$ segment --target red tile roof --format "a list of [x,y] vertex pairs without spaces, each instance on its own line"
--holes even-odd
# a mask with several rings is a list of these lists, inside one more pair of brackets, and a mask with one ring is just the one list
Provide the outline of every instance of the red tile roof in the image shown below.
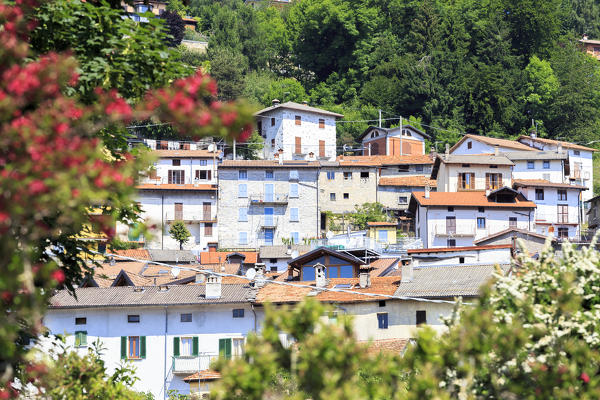
[[222,375],[218,372],[211,370],[202,370],[186,377],[183,380],[186,382],[204,380],[211,380],[220,379]]
[[[372,269],[371,274],[372,277],[376,277],[380,276],[383,272],[396,263],[401,260],[398,258],[380,258],[370,263],[369,266]],[[401,271],[401,268],[398,268],[398,271]],[[396,276],[401,276],[399,275],[393,275]],[[389,274],[385,276],[390,276]]]
[[[565,148],[569,148],[578,150],[582,150],[595,152],[600,150],[568,142],[549,139],[536,137],[537,138],[532,138],[529,136],[521,135],[518,140],[532,140],[530,141],[558,146],[559,144]],[[528,146],[530,150],[533,148]]]
[[[151,260],[148,250],[144,249],[127,249],[123,250],[115,250],[111,252],[114,254],[131,258],[134,258],[138,260]],[[116,262],[120,262],[124,259],[118,257],[114,257]]]
[[370,341],[360,341],[368,345],[368,354],[376,355],[380,353],[384,353],[392,355],[398,355],[403,353],[406,348],[408,344],[410,339],[406,338],[399,338],[395,339],[385,339]]
[[197,184],[199,185],[191,184],[140,184],[135,187],[139,190],[188,190],[207,191],[205,190],[216,191],[218,186],[209,184]]
[[371,222],[367,222],[367,225],[370,226],[397,226],[397,223],[395,222],[376,221],[375,221]]
[[501,245],[490,245],[478,246],[456,247],[433,248],[413,249],[408,249],[407,252],[409,254],[434,253],[447,252],[472,251],[480,250],[503,249],[507,249],[512,248],[512,244],[503,244]]
[[490,201],[486,196],[484,191],[463,191],[459,192],[430,192],[427,200],[424,192],[413,192],[412,196],[421,206],[455,206],[478,207],[511,208],[536,208],[535,202],[524,200],[523,195],[517,196],[514,203],[503,203]]
[[370,166],[393,165],[416,164],[433,164],[432,158],[428,155],[416,155],[394,156],[383,155],[367,156],[338,156],[336,160],[339,162],[340,166]]
[[550,187],[561,188],[574,189],[587,190],[588,188],[584,186],[578,185],[573,185],[566,183],[554,183],[547,180],[541,179],[513,179],[513,186],[517,187],[521,186],[522,187],[527,187],[531,186],[538,187]]
[[493,146],[497,145],[501,147],[509,148],[519,150],[529,150],[531,151],[536,150],[524,144],[514,140],[505,139],[489,137],[469,134],[466,135],[450,149],[450,154],[465,141],[469,139],[474,140]]
[[209,152],[208,150],[156,150],[151,153],[161,158],[192,158],[190,157],[199,158],[211,158],[216,157],[218,153]]
[[419,175],[419,176],[388,177],[381,177],[378,184],[381,186],[396,186],[419,187],[424,187],[428,185],[431,187],[436,187],[436,180],[432,179],[429,179],[429,177]]
[[113,279],[123,270],[127,272],[138,274],[146,266],[146,262],[128,261],[123,261],[121,262],[116,262],[115,265],[111,265],[108,263],[102,263],[100,267],[95,267],[95,276],[101,277],[105,276],[111,279]]
[[242,252],[226,252],[216,251],[210,252],[200,252],[200,264],[214,264],[225,263],[229,254],[239,253],[245,255],[244,263],[256,263],[258,258],[258,252],[254,251]]

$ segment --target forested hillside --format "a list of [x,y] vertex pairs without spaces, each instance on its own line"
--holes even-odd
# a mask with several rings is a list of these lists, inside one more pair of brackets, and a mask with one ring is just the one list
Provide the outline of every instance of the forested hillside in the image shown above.
[[[191,0],[187,12],[200,19],[198,30],[209,37],[208,62],[211,74],[219,81],[222,98],[244,96],[267,107],[273,98],[283,101],[303,101],[345,114],[344,120],[374,120],[382,108],[386,126],[397,125],[401,116],[421,125],[435,139],[439,151],[445,142],[453,143],[464,132],[509,138],[528,132],[535,119],[539,135],[584,143],[600,138],[600,63],[582,51],[577,41],[585,34],[600,39],[600,2],[588,0],[298,0],[283,9],[268,7],[252,8],[239,0]],[[338,124],[339,143],[352,143],[370,122],[347,122]]]

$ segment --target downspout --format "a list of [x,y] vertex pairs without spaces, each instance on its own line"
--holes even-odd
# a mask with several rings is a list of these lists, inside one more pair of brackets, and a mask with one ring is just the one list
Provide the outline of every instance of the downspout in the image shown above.
[[[321,214],[319,206],[320,189],[319,182],[321,175],[321,167],[319,163],[319,167],[317,169],[317,177],[316,182],[317,180],[316,195],[317,214],[317,218],[316,225],[317,223],[316,236],[314,237],[319,237]],[[255,322],[255,332],[256,330],[256,321]],[[256,319],[256,315],[255,318]]]
[[256,312],[254,307],[254,303],[250,303],[251,305],[251,309],[253,313],[254,317],[254,331],[256,334],[257,330],[257,319]]
[[164,194],[161,194],[161,250],[165,249],[164,248],[164,228],[165,230],[164,223]]
[[164,376],[163,389],[164,399],[167,400],[167,348],[167,344],[168,322],[168,306],[165,306],[165,323],[164,344]]

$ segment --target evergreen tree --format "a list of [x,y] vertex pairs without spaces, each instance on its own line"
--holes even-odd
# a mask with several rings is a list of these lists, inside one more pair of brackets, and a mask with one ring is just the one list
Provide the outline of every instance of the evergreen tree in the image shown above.
[[169,232],[172,238],[178,242],[180,246],[180,250],[182,250],[184,244],[186,244],[191,236],[191,234],[183,221],[177,220],[172,223]]

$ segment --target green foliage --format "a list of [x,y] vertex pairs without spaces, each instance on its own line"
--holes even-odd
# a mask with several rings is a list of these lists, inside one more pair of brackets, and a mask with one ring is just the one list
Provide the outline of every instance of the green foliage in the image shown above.
[[189,9],[184,3],[182,0],[171,0],[167,3],[166,8],[166,10],[177,14],[182,18],[186,16],[189,10]]
[[366,229],[368,222],[389,221],[389,218],[384,210],[384,206],[380,203],[365,203],[364,204],[355,206],[355,210],[353,213],[349,214],[349,218],[353,225],[358,229]]
[[181,250],[184,244],[188,242],[191,234],[183,221],[177,220],[172,223],[169,229],[169,233],[171,237],[179,243]]
[[264,145],[264,141],[261,135],[255,130],[247,141],[239,144],[237,152],[243,159],[250,160],[254,160],[259,159],[260,153],[262,150]]
[[244,89],[244,75],[247,69],[247,59],[240,53],[228,48],[209,49],[210,62],[209,73],[219,82],[218,89],[218,98],[224,100],[230,100],[239,98]]
[[176,47],[180,45],[182,40],[184,36],[184,31],[186,30],[185,25],[182,19],[181,15],[174,11],[167,10],[161,14],[160,19],[163,19],[165,21],[164,28],[167,35],[165,38],[165,41],[169,47]]
[[267,91],[261,99],[264,106],[270,106],[273,99],[277,99],[283,102],[291,101],[301,103],[307,100],[308,98],[302,84],[294,78],[281,78],[283,79],[272,80]]

